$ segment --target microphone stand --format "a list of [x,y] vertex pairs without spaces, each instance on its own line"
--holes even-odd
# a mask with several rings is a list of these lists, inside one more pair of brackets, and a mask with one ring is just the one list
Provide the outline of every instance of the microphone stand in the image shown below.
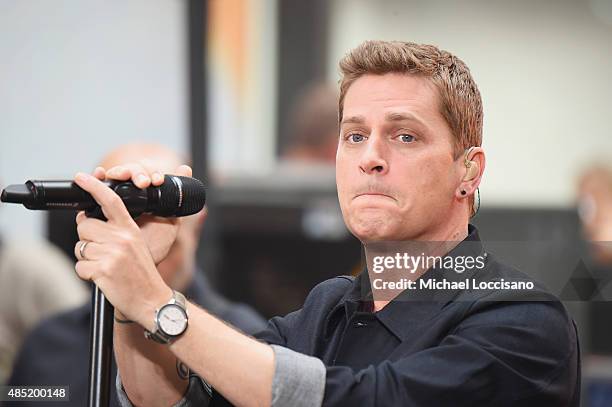
[[109,407],[110,382],[110,378],[113,344],[113,320],[114,308],[95,284],[92,291],[92,318],[90,328],[90,369],[89,380],[88,407]]
[[[88,399],[88,407],[109,407],[110,382],[110,377],[113,347],[113,325],[114,307],[105,297],[103,293],[95,283],[92,290],[92,318],[90,328],[90,365]],[[87,216],[105,221],[107,220],[99,206],[97,206],[85,211]]]

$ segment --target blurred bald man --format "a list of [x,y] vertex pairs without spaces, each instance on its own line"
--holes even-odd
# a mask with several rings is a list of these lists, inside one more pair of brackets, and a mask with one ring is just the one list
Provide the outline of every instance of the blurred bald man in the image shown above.
[[[89,343],[91,312],[91,303],[88,302],[81,307],[58,315],[41,322],[27,338],[16,361],[11,379],[8,384],[13,386],[40,385],[55,385],[70,386],[70,401],[57,404],[63,406],[83,406],[87,403],[89,356]],[[182,219],[177,238],[168,255],[158,266],[158,271],[166,283],[175,289],[185,292],[188,297],[210,312],[248,334],[252,334],[266,327],[265,321],[253,310],[244,304],[231,303],[213,290],[202,271],[196,267],[195,258],[199,237],[206,215],[205,210],[199,213]],[[169,174],[185,160],[177,154],[164,146],[148,144],[131,144],[119,147],[106,156],[99,165],[108,168],[130,162],[138,162],[147,167],[157,168]],[[110,406],[119,406],[115,386],[111,386]],[[116,377],[116,365],[113,357],[111,377]],[[27,402],[20,402],[19,406],[28,406]],[[40,403],[32,402],[33,407]]]

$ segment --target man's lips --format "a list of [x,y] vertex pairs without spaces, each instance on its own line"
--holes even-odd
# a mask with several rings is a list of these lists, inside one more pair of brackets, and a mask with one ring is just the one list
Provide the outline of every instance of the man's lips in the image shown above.
[[377,196],[389,198],[394,200],[396,199],[391,196],[383,193],[373,192],[368,192],[364,193],[360,193],[354,196],[356,197],[352,198],[355,199],[362,196]]

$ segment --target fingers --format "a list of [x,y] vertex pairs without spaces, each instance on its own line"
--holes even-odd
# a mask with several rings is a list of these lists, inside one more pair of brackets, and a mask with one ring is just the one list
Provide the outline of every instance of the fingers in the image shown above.
[[74,254],[77,260],[82,261],[91,261],[100,260],[103,256],[101,245],[95,242],[85,240],[81,240],[75,244],[74,250]]
[[83,280],[87,281],[91,281],[95,271],[98,267],[97,262],[93,261],[78,261],[75,266],[75,270],[78,276]]
[[152,181],[152,183],[154,186],[158,186],[164,183],[164,176],[162,173],[158,172],[154,172],[151,177]]
[[143,159],[139,161],[142,166],[147,172],[150,176],[152,185],[157,186],[161,185],[164,181],[164,171],[158,168],[154,161],[147,159]]
[[76,222],[77,226],[83,221],[87,219],[88,219],[84,211],[79,211],[76,216]]
[[92,175],[98,179],[103,180],[106,178],[106,170],[102,167],[99,166],[95,168]]
[[119,165],[120,166],[116,166],[112,167],[106,171],[106,176],[110,179],[120,180],[125,181],[131,178],[131,174],[125,166]]
[[73,253],[76,259],[80,261],[83,260],[84,260],[84,256],[81,253],[81,252],[83,248],[84,241],[78,241],[75,245]]
[[[138,188],[145,188],[150,185],[159,186],[164,182],[164,172],[160,169],[150,160],[145,159],[135,163],[128,163],[113,167],[104,173],[107,178],[124,181],[131,180]],[[186,165],[181,165],[175,170],[176,175],[191,177],[192,175],[192,168]]]
[[118,223],[124,225],[128,225],[133,224],[133,221],[120,197],[103,183],[94,177],[84,173],[77,173],[75,177],[76,184],[91,195],[101,207],[105,216],[109,221]]
[[102,243],[112,239],[115,234],[109,229],[109,225],[105,222],[94,218],[89,218],[83,213],[83,219],[77,220],[77,231],[80,241],[93,241]]
[[180,165],[176,170],[176,175],[184,176],[188,177],[192,177],[192,168],[186,165]]
[[108,170],[106,174],[108,178],[117,180],[126,181],[131,179],[134,184],[141,189],[149,186],[151,182],[150,176],[146,168],[139,163],[129,163],[116,166]]
[[151,177],[147,169],[140,163],[129,163],[124,165],[128,170],[131,174],[131,179],[134,184],[138,187],[142,189],[148,187],[151,183]]
[[[130,173],[132,181],[140,188],[144,188],[150,185],[157,186],[162,185],[165,179],[164,172],[157,168],[154,163],[149,160],[144,159],[138,163],[126,164],[122,166],[124,173],[120,174],[125,177],[127,173]],[[192,168],[186,165],[181,165],[176,169],[175,174],[177,175],[191,177],[192,175]]]

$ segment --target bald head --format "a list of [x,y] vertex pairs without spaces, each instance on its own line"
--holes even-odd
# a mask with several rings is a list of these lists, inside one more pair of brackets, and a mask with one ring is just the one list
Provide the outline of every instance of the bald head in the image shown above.
[[172,173],[181,165],[187,161],[177,153],[169,148],[165,146],[157,144],[139,143],[128,144],[123,145],[113,150],[104,157],[99,165],[107,169],[127,163],[138,162],[147,168],[155,168],[165,173]]

